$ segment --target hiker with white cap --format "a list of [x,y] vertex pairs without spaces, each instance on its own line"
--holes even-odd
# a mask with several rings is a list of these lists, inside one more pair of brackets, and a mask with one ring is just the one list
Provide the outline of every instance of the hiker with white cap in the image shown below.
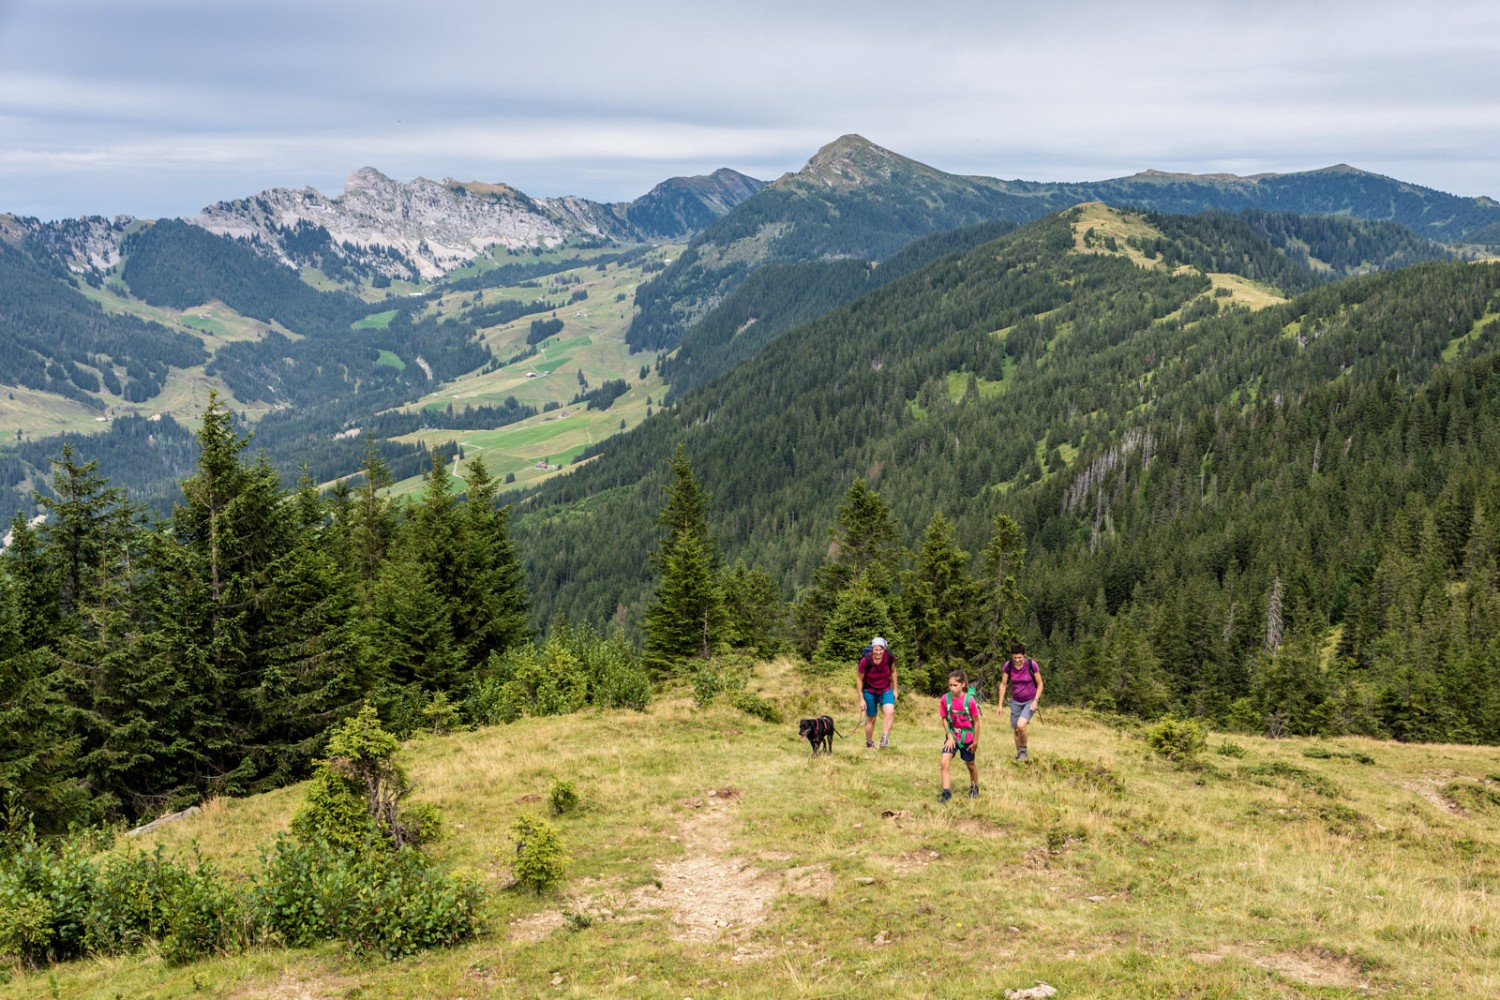
[[873,738],[877,706],[883,707],[883,727],[879,747],[888,748],[897,695],[897,680],[895,660],[884,638],[876,636],[858,663],[859,690],[865,717],[866,749],[875,749]]

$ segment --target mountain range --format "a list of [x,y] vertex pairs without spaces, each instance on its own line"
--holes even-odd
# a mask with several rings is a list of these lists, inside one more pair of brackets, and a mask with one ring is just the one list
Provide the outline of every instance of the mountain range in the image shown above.
[[[1146,713],[1175,707],[1224,721],[1266,692],[1262,654],[1290,635],[1319,663],[1319,729],[1500,740],[1492,646],[1500,632],[1500,484],[1488,459],[1500,445],[1500,267],[1480,262],[1500,208],[1345,168],[1256,178],[1146,174],[1086,186],[952,176],[850,136],[822,148],[802,170],[765,184],[729,173],[670,183],[627,207],[532,199],[499,185],[397,184],[365,171],[340,199],[293,191],[222,204],[194,220],[0,220],[0,360],[10,382],[0,419],[29,420],[0,451],[0,482],[24,508],[63,441],[47,430],[62,426],[109,479],[162,507],[193,462],[191,419],[216,385],[287,482],[300,472],[325,487],[382,460],[410,492],[436,450],[460,483],[477,457],[509,491],[538,621],[637,622],[651,593],[655,516],[674,451],[682,446],[710,495],[725,562],[762,572],[784,599],[804,594],[828,559],[840,496],[862,481],[888,500],[893,536],[914,552],[941,514],[963,552],[979,552],[997,515],[1013,517],[1028,550],[1026,631],[1067,662],[1057,677],[1080,696]],[[1388,679],[1420,661],[1441,685],[1413,717]],[[1136,689],[1120,653],[1150,666],[1151,683]],[[245,226],[234,239],[205,225]]]
[[[1243,272],[1279,294],[1303,292],[1324,281],[1426,261],[1478,256],[1500,222],[1500,207],[1488,199],[1464,199],[1349,168],[1249,177],[1155,173],[1085,184],[1008,181],[948,174],[850,135],[819,149],[803,169],[767,183],[729,170],[666,181],[632,203],[603,204],[576,198],[535,199],[504,184],[391,180],[370,167],[354,172],[341,196],[284,188],[210,206],[191,219],[150,222],[122,217],[45,222],[0,215],[0,352],[7,391],[0,403],[0,425],[13,424],[15,448],[0,449],[0,480],[27,509],[60,433],[90,435],[108,473],[165,502],[190,450],[186,427],[216,384],[286,474],[309,462],[324,483],[355,472],[372,442],[398,470],[421,471],[426,447],[468,439],[498,421],[521,437],[579,427],[565,443],[506,446],[503,473],[523,484],[540,480],[671,401],[750,360],[789,330],[1016,227],[1081,202],[1134,206],[1159,213],[1226,212],[1218,235],[1151,236],[1199,271]],[[548,417],[543,407],[565,407],[607,381],[617,416]],[[1216,244],[1231,236],[1236,246],[1254,244],[1259,270],[1217,260]],[[644,349],[662,355],[644,365],[629,356]],[[544,376],[566,372],[572,384]]]

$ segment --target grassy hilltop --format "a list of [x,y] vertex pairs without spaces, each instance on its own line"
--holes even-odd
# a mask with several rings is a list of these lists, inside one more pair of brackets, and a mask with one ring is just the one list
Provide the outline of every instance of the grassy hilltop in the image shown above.
[[[1196,763],[1174,764],[1149,750],[1139,725],[1070,710],[1046,708],[1032,736],[1033,764],[1011,764],[1008,733],[987,714],[981,736],[982,799],[938,805],[935,699],[903,699],[890,751],[865,752],[847,677],[808,680],[783,661],[761,666],[751,687],[777,702],[790,721],[771,726],[720,703],[700,711],[684,689],[661,696],[646,713],[593,711],[414,741],[403,753],[421,799],[443,809],[449,833],[433,850],[446,862],[478,872],[489,888],[487,929],[474,943],[396,963],[355,958],[338,945],[298,951],[267,948],[173,969],[155,955],[84,961],[12,978],[0,997],[377,997],[994,996],[1044,980],[1068,997],[1500,996],[1500,748],[1211,736]],[[173,853],[193,842],[227,869],[248,868],[303,801],[300,786],[244,800],[218,802],[155,835]],[[584,807],[555,821],[573,861],[562,892],[540,898],[509,891],[510,825],[522,811],[542,810],[555,780],[575,781]],[[796,737],[796,717],[830,711],[848,737],[815,761]]]

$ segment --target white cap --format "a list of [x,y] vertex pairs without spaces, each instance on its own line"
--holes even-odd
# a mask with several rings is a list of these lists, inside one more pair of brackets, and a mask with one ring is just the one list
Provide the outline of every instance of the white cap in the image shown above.
[[878,636],[872,640],[872,646],[887,647],[889,646],[884,638]]

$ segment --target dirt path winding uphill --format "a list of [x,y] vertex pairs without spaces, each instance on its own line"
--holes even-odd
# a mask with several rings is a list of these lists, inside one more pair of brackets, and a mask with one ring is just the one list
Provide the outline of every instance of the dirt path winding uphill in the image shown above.
[[706,794],[703,799],[685,799],[681,804],[692,812],[682,825],[683,855],[658,867],[660,887],[651,886],[637,891],[634,902],[642,907],[669,911],[677,927],[676,939],[699,942],[716,940],[730,929],[761,924],[784,879],[783,873],[766,874],[745,859],[731,855],[729,827],[741,790],[721,787]]

